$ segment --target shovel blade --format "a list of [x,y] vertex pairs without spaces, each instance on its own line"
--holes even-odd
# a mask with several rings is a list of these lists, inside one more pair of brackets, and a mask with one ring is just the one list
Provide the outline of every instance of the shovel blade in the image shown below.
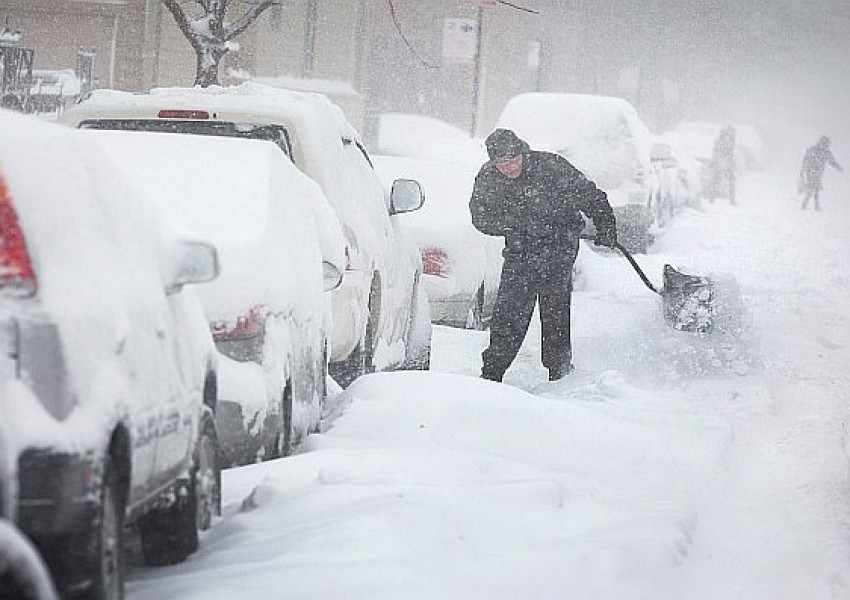
[[666,264],[663,271],[663,288],[660,293],[662,300],[665,321],[676,330],[694,333],[711,333],[714,325],[715,313],[714,301],[715,297],[715,290],[711,281],[705,277],[690,275],[679,272],[670,265]]

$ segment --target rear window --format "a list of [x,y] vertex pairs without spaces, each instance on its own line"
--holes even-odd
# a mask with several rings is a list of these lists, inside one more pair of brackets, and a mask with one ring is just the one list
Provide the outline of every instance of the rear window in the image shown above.
[[289,134],[284,127],[277,125],[260,125],[253,123],[242,123],[206,120],[132,119],[99,119],[82,121],[79,125],[80,129],[112,130],[129,131],[142,131],[164,133],[178,133],[227,137],[272,141],[292,160],[292,155]]

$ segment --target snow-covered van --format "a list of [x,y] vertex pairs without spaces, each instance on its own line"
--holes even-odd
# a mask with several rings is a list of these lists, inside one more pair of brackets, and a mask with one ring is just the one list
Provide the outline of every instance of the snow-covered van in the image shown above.
[[401,179],[385,191],[358,134],[339,108],[322,95],[274,88],[249,82],[234,87],[186,88],[160,88],[141,95],[110,90],[97,90],[90,98],[65,112],[61,122],[78,128],[162,132],[264,139],[274,142],[302,171],[318,184],[335,210],[346,239],[346,267],[342,285],[332,292],[333,318],[330,353],[331,373],[343,386],[364,372],[397,368],[427,368],[429,364],[431,331],[426,292],[420,282],[421,262],[416,245],[405,237],[396,216],[419,208],[423,200],[417,182]]
[[645,252],[651,240],[656,222],[651,202],[657,182],[650,162],[651,134],[631,104],[620,98],[579,94],[545,93],[525,93],[511,98],[502,110],[497,126],[513,130],[535,150],[543,150],[561,154],[606,192],[617,219],[618,236],[621,243],[632,251]]
[[149,564],[176,563],[186,558],[198,545],[198,529],[207,528],[220,503],[220,476],[215,421],[217,355],[198,300],[189,284],[213,280],[218,272],[217,252],[210,244],[178,235],[164,224],[128,181],[120,177],[108,154],[79,132],[0,110],[0,349],[0,419],[12,440],[17,489],[15,524],[33,541],[47,563],[63,597],[79,593],[88,598],[118,598],[124,586],[122,531],[133,523],[141,534],[143,555]]

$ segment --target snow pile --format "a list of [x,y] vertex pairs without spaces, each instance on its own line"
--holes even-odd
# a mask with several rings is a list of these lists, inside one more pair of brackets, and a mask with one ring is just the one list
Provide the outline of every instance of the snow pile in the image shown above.
[[376,153],[393,156],[420,156],[424,146],[435,139],[443,139],[449,141],[462,141],[470,139],[468,133],[444,121],[431,117],[402,113],[383,113],[379,118]]

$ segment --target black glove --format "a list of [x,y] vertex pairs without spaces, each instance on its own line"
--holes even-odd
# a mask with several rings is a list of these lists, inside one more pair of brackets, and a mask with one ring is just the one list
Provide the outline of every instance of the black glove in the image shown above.
[[595,245],[609,247],[613,248],[617,243],[617,236],[615,230],[610,230],[606,231],[601,231],[597,233],[593,241]]

